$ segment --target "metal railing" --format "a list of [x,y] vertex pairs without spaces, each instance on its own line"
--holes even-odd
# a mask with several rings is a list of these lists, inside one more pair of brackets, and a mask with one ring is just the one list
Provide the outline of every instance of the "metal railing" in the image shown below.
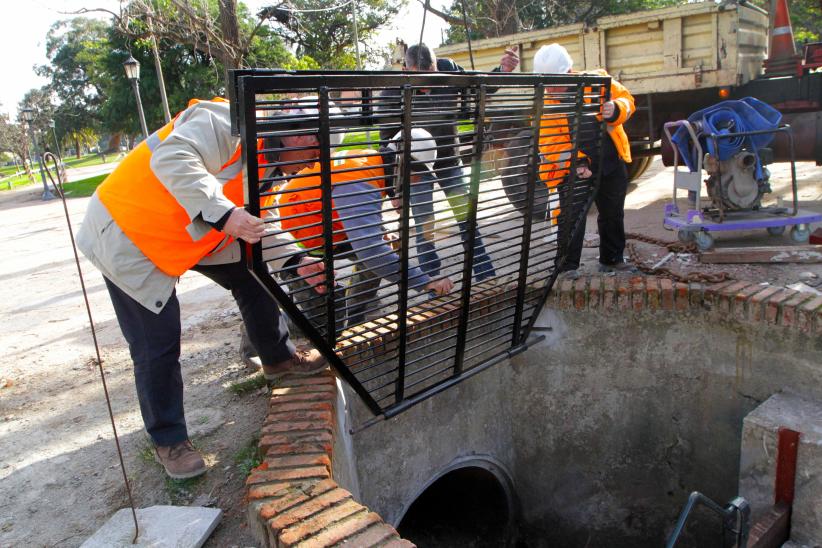
[[[751,507],[743,497],[737,497],[730,501],[724,508],[708,497],[697,491],[693,491],[690,495],[666,544],[666,548],[674,548],[682,535],[689,516],[697,505],[704,506],[721,517],[721,547],[746,548],[751,526]],[[732,536],[733,541],[729,542],[728,535]]]
[[[268,235],[259,243],[245,248],[248,267],[376,416],[389,417],[525,348],[533,325],[564,260],[567,244],[589,208],[600,175],[577,179],[575,165],[588,162],[598,165],[603,125],[597,113],[608,98],[609,78],[583,75],[548,76],[544,75],[300,72],[235,70],[230,87],[235,125],[243,142],[247,210],[266,219]],[[319,293],[313,285],[318,264],[325,266]],[[428,290],[441,289],[446,277],[454,288],[436,297]],[[289,237],[301,247],[298,253],[286,243]]]

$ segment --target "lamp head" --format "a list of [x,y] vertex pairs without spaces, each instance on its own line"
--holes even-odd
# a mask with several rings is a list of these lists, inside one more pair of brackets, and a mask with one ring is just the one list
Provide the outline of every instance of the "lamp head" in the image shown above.
[[130,55],[129,57],[123,64],[128,80],[139,80],[140,72],[140,63],[134,57]]

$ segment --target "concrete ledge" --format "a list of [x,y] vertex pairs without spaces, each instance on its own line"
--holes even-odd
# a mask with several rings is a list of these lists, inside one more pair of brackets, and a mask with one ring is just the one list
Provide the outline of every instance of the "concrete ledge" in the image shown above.
[[264,455],[264,462],[247,478],[248,523],[261,545],[270,548],[331,546],[342,543],[358,547],[413,547],[412,543],[400,538],[395,529],[384,522],[382,518],[354,500],[351,493],[339,487],[332,477],[333,413],[336,397],[335,377],[329,372],[311,377],[286,380],[272,390],[268,414],[263,424],[260,448]]

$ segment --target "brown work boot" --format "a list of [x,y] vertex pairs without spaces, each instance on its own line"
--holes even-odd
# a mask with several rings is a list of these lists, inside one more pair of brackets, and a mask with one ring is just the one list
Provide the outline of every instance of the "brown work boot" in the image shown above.
[[157,461],[164,467],[166,472],[171,478],[178,479],[183,479],[195,477],[201,475],[207,471],[206,465],[202,457],[189,440],[186,440],[173,446],[155,446],[155,456]]
[[298,347],[294,355],[288,360],[271,365],[263,365],[263,370],[265,377],[269,384],[275,384],[285,377],[290,375],[295,376],[308,376],[321,372],[327,367],[327,363],[325,359],[318,350],[308,347]]

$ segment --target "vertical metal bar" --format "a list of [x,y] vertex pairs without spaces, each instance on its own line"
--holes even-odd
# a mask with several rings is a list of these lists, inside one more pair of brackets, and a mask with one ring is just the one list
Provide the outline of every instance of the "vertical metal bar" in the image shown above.
[[403,111],[402,111],[403,155],[402,173],[397,173],[401,178],[401,213],[399,221],[400,239],[400,270],[398,312],[399,329],[398,340],[398,375],[395,392],[395,405],[404,400],[405,378],[407,317],[409,246],[409,229],[411,181],[411,142],[412,104],[413,92],[410,85],[406,84],[402,88]]
[[529,258],[532,222],[532,215],[534,204],[535,184],[543,184],[538,176],[538,172],[540,164],[540,134],[544,104],[544,84],[540,83],[535,86],[532,120],[533,127],[532,140],[532,148],[530,152],[526,194],[526,210],[524,214],[523,229],[521,244],[521,253],[518,274],[518,284],[513,329],[511,343],[515,347],[523,338],[521,330],[522,315],[526,289]]
[[[237,92],[239,101],[237,107],[239,114],[238,129],[241,139],[243,170],[244,170],[243,187],[245,208],[250,214],[257,217],[261,216],[259,188],[259,176],[257,152],[256,88],[253,78],[243,77],[239,79]],[[262,240],[256,244],[246,244],[241,246],[247,268],[253,271],[256,266],[263,267],[262,248]]]
[[465,250],[462,275],[461,301],[454,362],[454,377],[462,374],[468,325],[469,321],[473,263],[474,259],[477,222],[478,197],[482,164],[482,157],[484,138],[484,124],[487,89],[485,84],[480,83],[476,115],[474,119],[475,133],[474,149],[472,154],[468,209],[467,213]]
[[[571,231],[568,240],[569,244],[573,238],[575,231],[580,228],[581,223],[594,200],[595,195],[598,190],[601,179],[601,169],[604,152],[604,147],[600,144],[598,157],[597,168],[594,180],[594,188],[585,205],[582,209],[582,214],[578,217],[577,222]],[[571,159],[573,167],[573,162],[576,158],[578,149],[578,143],[579,119],[581,115],[582,104],[580,101],[577,108],[577,122],[575,125],[575,129],[577,137],[574,141]],[[527,339],[538,317],[538,312],[531,315],[526,326],[523,330],[521,340],[523,341]],[[537,311],[541,309],[547,300],[550,291],[557,274],[556,270],[551,278],[551,282],[547,285],[538,304]],[[610,79],[601,85],[605,87],[602,94],[602,105],[610,99]],[[604,120],[600,122],[600,133],[602,139],[610,138],[607,132],[607,125]],[[575,178],[575,169],[571,168],[571,173]]]
[[326,323],[327,329],[326,338],[330,347],[334,348],[336,344],[335,294],[333,276],[334,265],[333,258],[334,247],[333,234],[333,203],[331,169],[331,153],[329,107],[329,89],[323,85],[318,91],[319,130],[318,134],[321,174],[321,203],[323,230],[325,279],[326,285]]

